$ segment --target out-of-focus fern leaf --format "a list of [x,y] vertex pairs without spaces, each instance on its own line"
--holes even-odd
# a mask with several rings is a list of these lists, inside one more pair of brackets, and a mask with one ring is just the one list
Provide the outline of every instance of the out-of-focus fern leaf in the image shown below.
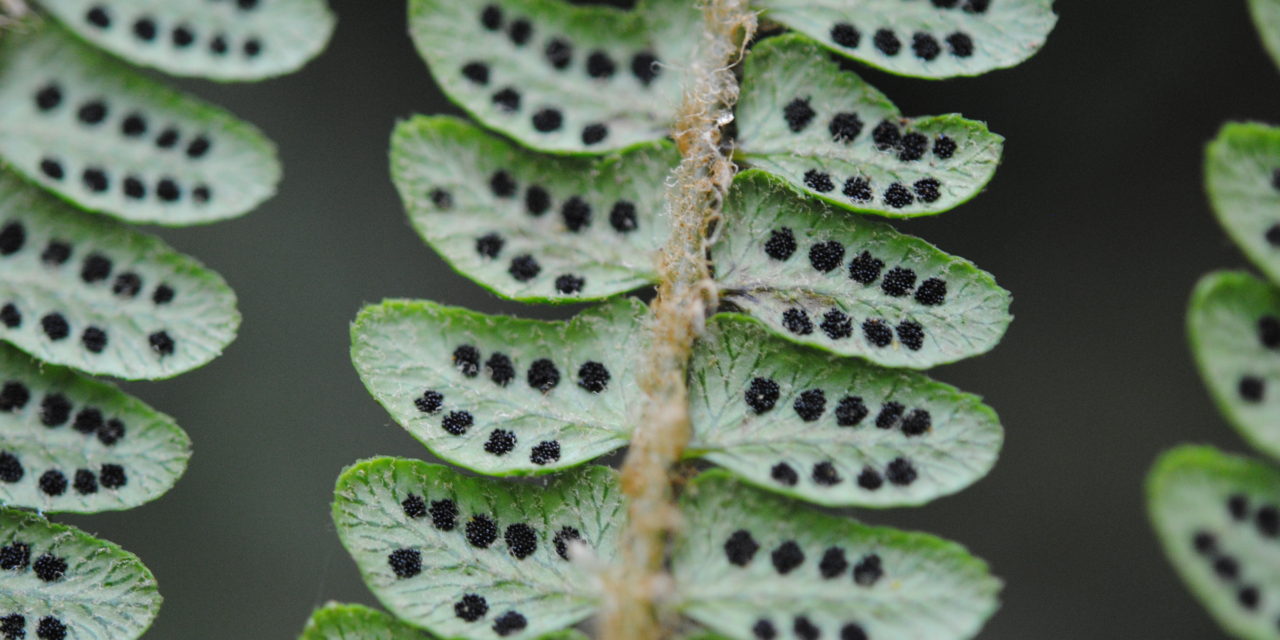
[[1207,149],[1205,172],[1210,201],[1221,224],[1252,261],[1274,282],[1280,282],[1280,128],[1256,123],[1227,123]]
[[0,508],[0,633],[11,639],[131,640],[142,635],[156,617],[161,601],[155,579],[137,557],[108,542],[90,536],[75,528],[50,523],[36,515],[14,509]]
[[765,17],[787,25],[818,40],[833,51],[892,73],[931,79],[982,74],[992,70],[1016,66],[1037,52],[1056,23],[1051,0],[758,0],[755,4],[766,10]]
[[57,25],[31,23],[24,32],[12,31],[0,40],[0,158],[30,179],[85,208],[131,221],[173,225],[197,224],[242,215],[273,194],[281,173],[273,145],[252,127],[224,111],[163,86],[79,42]]
[[723,298],[788,339],[845,355],[856,355],[885,366],[923,368],[987,352],[1000,340],[1011,318],[1008,312],[1011,297],[991,277],[968,261],[945,254],[922,240],[900,234],[884,224],[847,215],[813,200],[804,199],[759,171],[747,171],[736,178],[725,205],[725,236],[713,247],[712,256]]
[[87,379],[61,367],[42,365],[7,346],[0,345],[0,504],[34,508],[44,512],[91,512],[126,509],[153,500],[171,488],[185,470],[190,453],[190,440],[171,419],[111,386]]
[[746,487],[717,469],[700,475],[689,487],[681,502],[685,522],[676,544],[672,563],[678,606],[689,617],[734,640],[782,637],[864,640],[870,638],[925,638],[936,640],[971,638],[998,606],[999,581],[990,575],[984,562],[970,555],[963,547],[928,535],[867,526],[812,510],[793,501]]
[[577,153],[598,153],[666,137],[680,96],[682,74],[696,41],[702,14],[686,0],[646,0],[630,12],[602,6],[580,7],[556,0],[410,0],[409,7],[410,32],[419,51],[446,94],[488,127],[494,128],[537,150]]
[[1280,548],[1276,543],[1280,533],[1280,472],[1274,466],[1226,454],[1210,447],[1184,446],[1165,453],[1153,468],[1147,483],[1149,514],[1167,553],[1179,574],[1210,612],[1230,634],[1242,638],[1274,638],[1280,611]]
[[1003,138],[990,132],[984,124],[953,115],[907,119],[883,94],[824,56],[819,47],[800,35],[769,38],[755,47],[745,61],[742,97],[738,105],[738,147],[745,162],[783,177],[799,189],[841,207],[893,217],[909,217],[934,214],[954,208],[978,194],[994,174],[1002,151]]
[[253,80],[287,73],[297,69],[323,49],[334,29],[335,19],[323,0],[109,0],[37,0],[41,5],[77,34],[96,45],[138,64],[154,67],[176,75],[205,77],[220,80]]
[[365,606],[331,602],[313,612],[298,640],[429,640],[434,637],[424,631],[408,625],[385,613]]
[[87,372],[132,379],[169,377],[208,363],[233,339],[240,320],[233,293],[218,275],[166,246],[158,238],[132,230],[111,221],[75,211],[35,188],[0,172],[0,338],[47,362],[68,365]]
[[404,459],[383,458],[363,461],[346,470],[338,480],[332,514],[344,545],[353,556],[368,586],[385,606],[402,619],[447,638],[522,640],[567,628],[593,614],[602,593],[596,580],[583,565],[610,562],[615,554],[617,530],[626,509],[612,469],[590,466],[561,475],[544,486],[464,476],[442,466]]
[[398,125],[392,144],[392,174],[415,228],[429,244],[462,273],[503,296],[520,300],[560,302],[602,298],[656,281],[655,254],[670,234],[669,218],[661,215],[664,205],[664,180],[680,158],[669,143],[657,144],[600,160],[548,157],[522,151],[459,120],[446,117],[418,117]]
[[1249,0],[1249,6],[1254,22],[1259,31],[1263,43],[1273,60],[1280,65],[1280,1],[1274,0]]
[[644,352],[647,335],[640,321],[646,307],[636,299],[621,299],[585,312],[564,323],[491,316],[423,301],[389,301],[363,309],[352,328],[352,360],[367,388],[392,416],[436,455],[455,464],[489,475],[545,473],[576,465],[626,445],[636,404],[642,397],[635,380],[636,354]]
[[997,416],[977,398],[913,372],[892,371],[798,346],[773,338],[758,324],[720,315],[696,351],[691,366],[691,420],[694,432],[688,451],[725,467],[757,486],[826,505],[888,506],[918,504],[965,488],[993,467],[1004,437]]

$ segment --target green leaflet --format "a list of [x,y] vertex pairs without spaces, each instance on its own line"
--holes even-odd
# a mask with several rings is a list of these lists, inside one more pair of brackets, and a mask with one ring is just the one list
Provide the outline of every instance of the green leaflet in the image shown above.
[[734,640],[777,637],[861,639],[896,638],[943,640],[973,637],[996,608],[1000,581],[990,575],[984,562],[970,555],[963,547],[928,535],[867,526],[812,510],[793,501],[747,488],[719,470],[700,474],[681,499],[685,533],[677,540],[672,562],[679,608],[693,619]]
[[1280,128],[1256,123],[1227,123],[1206,150],[1206,184],[1212,207],[1222,225],[1250,259],[1273,281],[1280,281]]
[[647,335],[640,322],[646,308],[639,300],[623,298],[584,312],[567,322],[551,322],[487,315],[424,301],[388,301],[363,309],[352,327],[352,360],[366,387],[393,417],[437,456],[460,466],[490,475],[521,475],[546,473],[577,465],[626,445],[641,396],[636,384],[637,353],[642,353]]
[[[0,508],[0,625],[8,625],[25,632],[25,638],[71,638],[77,640],[129,640],[141,636],[157,615],[161,600],[154,577],[138,558],[112,543],[92,537],[75,528],[51,523],[33,514],[13,509]],[[22,634],[10,634],[10,638],[22,638]]]
[[1217,272],[1203,277],[1193,294],[1188,313],[1188,327],[1192,350],[1203,378],[1225,416],[1256,447],[1274,457],[1280,457],[1280,371],[1280,290],[1244,272]]
[[504,297],[529,301],[567,302],[602,298],[650,284],[657,279],[655,255],[670,234],[669,218],[664,215],[664,180],[680,158],[668,142],[599,160],[551,157],[525,152],[453,117],[419,117],[400,123],[392,139],[392,171],[399,193],[419,234],[457,270]]
[[721,465],[750,482],[764,488],[825,505],[891,506],[920,504],[964,488],[987,473],[995,463],[1004,435],[995,413],[977,398],[913,372],[886,370],[851,359],[833,356],[777,340],[756,324],[722,315],[714,319],[705,339],[698,344],[691,366],[691,421],[694,433],[688,452]]
[[167,378],[202,365],[216,357],[233,338],[240,320],[233,293],[221,278],[192,259],[175,252],[155,237],[138,232],[111,221],[75,211],[37,189],[0,172],[0,338],[47,362],[72,366],[83,371],[129,379]]
[[485,125],[510,136],[534,149],[572,153],[597,153],[666,138],[680,97],[681,71],[687,64],[702,17],[693,5],[683,0],[649,0],[630,12],[599,6],[579,7],[557,0],[410,0],[409,13],[410,32],[419,51],[445,93]]
[[923,368],[987,352],[1000,340],[1009,322],[1010,295],[969,261],[947,255],[920,239],[899,234],[887,225],[842,213],[815,201],[800,197],[759,171],[748,171],[736,177],[725,205],[726,224],[722,239],[713,247],[712,256],[723,299],[788,339],[845,355],[856,355],[885,366]]
[[155,499],[170,489],[184,472],[190,455],[190,440],[173,420],[112,386],[90,380],[61,367],[43,365],[8,347],[0,344],[0,504],[33,508],[45,512],[92,512],[127,509]]
[[428,640],[433,637],[421,630],[410,626],[383,612],[360,605],[344,604],[330,602],[313,612],[298,640]]
[[896,74],[932,79],[983,74],[991,70],[1015,66],[1039,51],[1056,22],[1051,0],[920,0],[908,2],[897,0],[757,0],[756,5],[766,10],[765,17],[784,24],[817,40],[835,52]]
[[544,485],[463,476],[443,466],[402,459],[382,458],[363,461],[347,469],[338,480],[332,514],[343,543],[355,560],[368,586],[385,606],[397,616],[447,638],[486,639],[504,637],[513,640],[539,637],[582,621],[597,608],[600,593],[595,577],[578,563],[609,563],[616,552],[616,526],[621,523],[625,506],[616,485],[616,473],[606,467],[587,467],[560,475]]
[[243,0],[216,2],[205,0],[37,0],[67,27],[92,43],[132,62],[182,76],[200,76],[218,80],[253,80],[288,73],[297,69],[323,49],[334,29],[335,19],[323,0]]
[[1280,0],[1249,0],[1249,6],[1255,25],[1259,31],[1263,44],[1277,64],[1280,64]]
[[1158,460],[1147,480],[1148,505],[1152,522],[1171,561],[1190,588],[1228,633],[1243,638],[1273,638],[1280,613],[1280,551],[1277,541],[1280,531],[1280,471],[1265,463],[1225,454],[1211,447],[1185,446],[1168,451]]
[[[950,115],[913,119],[903,118],[899,110],[880,92],[824,55],[820,48],[803,36],[793,35],[766,39],[755,47],[745,61],[742,97],[737,107],[738,145],[741,160],[782,177],[798,188],[840,207],[894,217],[910,217],[934,214],[949,210],[976,196],[994,175],[1003,147],[1003,137],[989,132],[985,124]],[[893,2],[905,8],[913,4]]]
[[39,26],[32,22],[27,33],[10,32],[0,42],[0,157],[21,174],[85,208],[131,221],[177,226],[204,223],[241,215],[272,195],[281,174],[273,145],[256,130],[222,110],[158,84],[79,42],[52,22]]

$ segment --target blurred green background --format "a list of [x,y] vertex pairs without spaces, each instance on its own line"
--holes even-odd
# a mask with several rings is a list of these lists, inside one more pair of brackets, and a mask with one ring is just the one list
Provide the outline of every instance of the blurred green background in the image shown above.
[[[1145,517],[1142,477],[1158,452],[1180,441],[1212,442],[1238,452],[1248,448],[1217,415],[1192,366],[1183,331],[1184,302],[1200,273],[1243,265],[1243,259],[1214,224],[1200,186],[1202,147],[1226,118],[1279,119],[1280,80],[1248,21],[1244,1],[1058,0],[1060,23],[1043,52],[1019,68],[972,79],[933,83],[864,73],[911,115],[960,111],[1008,137],[1005,163],[986,194],[948,215],[898,225],[988,269],[1015,295],[1015,321],[1004,343],[990,355],[934,370],[933,376],[985,396],[1003,417],[1008,441],[995,471],[975,487],[924,508],[860,513],[864,520],[927,530],[965,543],[1007,581],[1003,608],[980,636],[987,639],[1209,638],[1222,636],[1165,563]],[[343,466],[375,453],[422,457],[427,453],[365,393],[349,362],[347,327],[361,305],[388,297],[422,297],[483,310],[546,316],[553,311],[502,303],[448,269],[412,232],[387,176],[387,143],[394,121],[414,113],[459,112],[441,97],[407,39],[402,1],[332,0],[341,19],[329,51],[299,74],[258,85],[183,84],[258,124],[279,144],[286,174],[278,197],[242,220],[202,228],[161,231],[173,244],[223,273],[239,294],[244,323],[239,339],[213,365],[171,381],[129,385],[130,390],[178,418],[196,442],[192,466],[175,490],[157,502],[127,513],[65,518],[140,555],[158,576],[166,603],[149,638],[286,638],[295,636],[312,608],[329,599],[373,603],[328,519],[332,483]]]

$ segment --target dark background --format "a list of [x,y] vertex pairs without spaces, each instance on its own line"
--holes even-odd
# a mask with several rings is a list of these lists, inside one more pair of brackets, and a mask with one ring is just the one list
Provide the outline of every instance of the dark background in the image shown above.
[[[986,639],[1209,638],[1222,636],[1166,563],[1146,519],[1141,483],[1156,454],[1180,441],[1214,442],[1236,452],[1248,449],[1215,411],[1190,362],[1183,329],[1184,302],[1200,273],[1244,263],[1212,220],[1201,188],[1201,150],[1224,119],[1275,118],[1280,79],[1252,29],[1243,1],[1058,0],[1060,23],[1043,52],[1015,70],[941,83],[865,74],[912,115],[960,111],[1008,137],[1004,165],[986,194],[948,215],[898,225],[990,270],[1015,296],[1015,320],[1005,342],[990,355],[934,370],[934,376],[985,396],[1007,426],[1007,443],[995,472],[970,489],[924,508],[861,513],[865,520],[931,531],[966,544],[1007,581],[1003,607],[981,635]],[[403,1],[333,0],[340,24],[330,49],[299,74],[258,85],[182,84],[261,126],[280,146],[286,174],[278,197],[243,219],[197,229],[165,230],[161,235],[222,273],[238,293],[245,321],[239,339],[214,364],[171,381],[129,385],[130,390],[179,419],[196,443],[191,469],[174,490],[158,502],[126,513],[64,518],[136,552],[157,573],[166,602],[150,638],[294,638],[312,608],[329,599],[374,603],[338,540],[328,514],[332,485],[342,466],[375,453],[425,457],[427,453],[366,394],[348,360],[347,325],[362,305],[386,297],[422,297],[483,310],[547,315],[549,310],[502,303],[446,268],[412,231],[389,181],[386,154],[392,124],[413,113],[458,112],[441,98],[406,35]]]

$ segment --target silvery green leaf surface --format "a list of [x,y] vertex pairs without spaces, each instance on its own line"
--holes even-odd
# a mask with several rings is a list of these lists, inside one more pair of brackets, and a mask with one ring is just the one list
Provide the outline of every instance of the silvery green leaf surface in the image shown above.
[[1052,0],[758,0],[755,4],[765,10],[764,17],[784,24],[817,40],[832,51],[891,73],[930,79],[979,75],[993,70],[1015,66],[1035,54],[1044,44],[1057,19],[1052,10]]
[[75,39],[55,23],[30,21],[0,38],[0,158],[18,173],[84,208],[130,221],[176,226],[205,223],[242,215],[272,195],[281,174],[273,145],[254,128],[221,109],[168,88]]
[[769,335],[766,329],[744,319],[723,315],[714,318],[705,338],[698,343],[690,368],[692,440],[687,453],[710,460],[757,486],[805,500],[831,506],[890,506],[919,504],[962,489],[986,474],[996,461],[1004,436],[996,414],[976,397],[913,372],[883,368],[789,343]]
[[993,177],[1002,152],[1004,138],[989,131],[985,124],[954,115],[907,118],[880,92],[827,57],[817,45],[800,35],[787,35],[764,40],[753,48],[745,63],[742,95],[736,109],[738,129],[737,145],[739,157],[749,165],[782,177],[797,188],[840,207],[892,217],[911,217],[945,212],[975,197]]
[[412,223],[422,237],[457,270],[503,297],[527,301],[564,302],[598,299],[647,285],[657,280],[655,255],[672,231],[664,210],[665,179],[680,157],[669,143],[659,143],[599,159],[551,157],[525,151],[452,117],[419,117],[398,124],[392,142],[392,174]]
[[153,67],[174,75],[203,77],[219,80],[254,80],[295,71],[324,48],[336,23],[324,0],[228,0],[215,2],[207,0],[38,0],[39,4],[71,30],[93,44],[137,64]]
[[718,469],[699,476],[688,488],[680,503],[686,523],[676,543],[672,563],[678,609],[693,619],[732,640],[755,640],[762,637],[806,638],[946,640],[973,637],[998,606],[999,580],[989,574],[986,564],[960,546],[929,535],[865,525],[810,509],[792,500],[747,487]]
[[575,466],[628,444],[632,425],[630,421],[643,397],[636,385],[637,354],[643,352],[647,334],[641,320],[647,308],[636,299],[619,299],[584,312],[565,323],[486,315],[424,301],[388,301],[363,309],[352,328],[352,360],[365,386],[396,420],[440,458],[483,474],[520,475],[546,473]]
[[486,125],[535,149],[566,153],[599,153],[667,137],[681,95],[681,77],[699,33],[701,14],[693,4],[680,0],[646,0],[629,12],[605,6],[577,6],[558,0],[411,0],[409,7],[410,34],[435,79],[450,98]]
[[1274,282],[1280,282],[1280,128],[1257,123],[1226,123],[1207,149],[1205,167],[1206,185],[1213,209],[1223,227],[1254,263]]
[[1010,294],[967,260],[952,256],[917,238],[902,235],[885,224],[851,215],[799,195],[759,171],[749,171],[737,176],[725,203],[723,236],[711,251],[722,299],[789,340],[892,367],[924,368],[984,353],[996,345],[1010,322]]
[[434,637],[424,631],[401,622],[394,617],[384,612],[360,605],[330,602],[313,612],[298,640],[428,640]]
[[145,632],[157,615],[161,601],[153,575],[134,555],[109,542],[95,538],[75,528],[51,523],[37,515],[16,509],[0,508],[0,628],[9,631],[8,638],[94,640],[133,640]]
[[97,216],[82,213],[7,174],[0,173],[0,338],[40,359],[93,373],[128,379],[167,378],[200,366],[215,358],[234,338],[240,319],[234,294],[220,276],[186,256],[177,253],[155,237]]
[[342,542],[355,560],[368,586],[385,606],[399,618],[446,638],[524,640],[564,629],[590,616],[599,606],[602,591],[589,566],[612,562],[625,507],[612,469],[590,466],[559,475],[544,485],[465,476],[445,467],[412,460],[381,458],[360,462],[344,471],[337,484],[332,513]]
[[1249,0],[1249,8],[1255,24],[1259,31],[1263,44],[1274,60],[1280,65],[1280,1],[1274,0]]

